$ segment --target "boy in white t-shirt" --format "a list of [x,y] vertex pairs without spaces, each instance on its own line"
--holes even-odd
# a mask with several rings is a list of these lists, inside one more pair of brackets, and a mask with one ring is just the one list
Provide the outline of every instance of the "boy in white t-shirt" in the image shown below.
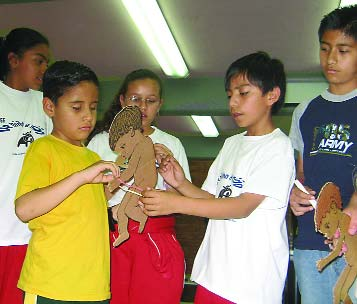
[[243,57],[232,63],[226,74],[225,87],[229,100],[230,112],[238,127],[245,127],[246,131],[228,138],[210,169],[206,180],[201,189],[189,182],[184,176],[181,168],[174,158],[168,156],[162,163],[160,171],[166,182],[176,189],[181,195],[164,191],[148,190],[143,192],[144,212],[151,216],[178,213],[207,217],[210,219],[204,239],[196,257],[191,278],[199,284],[195,298],[195,303],[270,303],[274,304],[282,302],[282,295],[287,271],[289,255],[285,217],[289,194],[294,180],[294,158],[293,151],[289,138],[279,129],[274,126],[272,114],[278,112],[284,101],[286,81],[283,65],[279,60],[271,59],[265,52],[258,52]]

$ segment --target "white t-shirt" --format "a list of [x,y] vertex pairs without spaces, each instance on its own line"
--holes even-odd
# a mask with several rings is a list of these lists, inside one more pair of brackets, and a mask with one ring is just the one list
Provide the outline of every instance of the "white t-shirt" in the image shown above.
[[274,304],[281,303],[283,290],[288,267],[289,251],[285,218],[289,195],[295,177],[294,158],[293,150],[289,138],[279,129],[275,129],[272,133],[262,136],[245,136],[246,132],[228,138],[211,167],[202,188],[217,197],[236,197],[246,192],[267,196],[262,202],[248,217],[240,219],[210,220],[202,243],[195,259],[191,279],[217,295],[236,303],[245,304]]
[[0,170],[1,174],[0,185],[0,246],[18,245],[27,244],[31,234],[26,224],[21,222],[16,216],[14,202],[18,180],[22,166],[24,156],[31,142],[40,137],[49,133],[52,129],[52,122],[44,112],[42,106],[42,92],[31,90],[24,92],[13,89],[0,82],[0,141],[1,145],[0,152]]
[[[153,127],[155,132],[149,135],[154,144],[159,143],[165,145],[173,154],[175,158],[180,164],[184,170],[186,178],[190,180],[190,176],[188,163],[185,151],[183,146],[179,139],[157,128]],[[105,131],[94,136],[90,142],[89,142],[87,147],[98,154],[103,160],[115,161],[117,157],[116,153],[110,149],[109,142],[109,134]],[[114,195],[108,202],[109,207],[119,204],[122,200],[125,194],[125,191],[119,189]],[[159,174],[156,189],[165,189],[165,184],[163,179]],[[128,183],[129,185],[132,181]]]

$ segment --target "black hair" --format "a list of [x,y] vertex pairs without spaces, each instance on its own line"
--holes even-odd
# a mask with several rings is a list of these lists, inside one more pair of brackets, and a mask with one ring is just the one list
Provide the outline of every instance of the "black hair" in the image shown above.
[[163,85],[161,80],[159,76],[152,71],[147,69],[139,69],[131,72],[126,76],[118,91],[113,100],[110,106],[105,113],[102,120],[97,123],[95,128],[88,138],[88,141],[96,135],[104,131],[109,131],[110,126],[114,118],[118,112],[122,109],[120,101],[120,97],[121,95],[125,96],[127,92],[129,84],[137,80],[150,79],[156,81],[159,86],[159,92],[160,98],[162,98],[163,90]]
[[352,37],[357,42],[357,5],[348,6],[339,8],[332,11],[328,14],[324,16],[320,23],[318,34],[320,43],[323,35],[327,31],[334,30],[338,30],[348,36]]
[[43,78],[43,96],[48,98],[52,100],[52,102],[56,104],[59,98],[64,95],[67,90],[77,85],[83,81],[88,81],[94,84],[99,88],[99,82],[97,77],[95,73],[88,67],[82,64],[75,62],[68,61],[64,60],[65,61],[58,61],[51,65],[46,71]]
[[10,71],[10,67],[9,63],[8,58],[9,53],[13,53],[21,58],[26,51],[40,44],[44,44],[49,46],[49,42],[47,38],[40,33],[35,30],[28,28],[15,28],[8,33],[5,37],[0,37],[0,80],[5,81],[6,76]]
[[283,104],[285,99],[286,85],[286,77],[283,64],[280,60],[272,58],[265,52],[259,51],[260,52],[253,53],[240,58],[232,63],[227,70],[225,77],[225,90],[228,91],[230,87],[230,83],[233,78],[239,75],[245,76],[250,83],[256,86],[261,90],[263,95],[271,91],[277,86],[280,90],[280,96],[277,102],[273,104],[271,112],[275,114],[279,111]]

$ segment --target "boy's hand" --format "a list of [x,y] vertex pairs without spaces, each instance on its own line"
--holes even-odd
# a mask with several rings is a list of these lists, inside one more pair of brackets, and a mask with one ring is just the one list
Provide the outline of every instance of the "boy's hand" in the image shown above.
[[154,216],[167,215],[177,212],[175,211],[176,199],[180,196],[171,192],[159,190],[144,190],[141,194],[144,196],[140,200],[143,205],[143,212],[149,216]]
[[155,157],[159,165],[160,163],[161,165],[162,160],[166,158],[168,156],[173,156],[173,154],[170,149],[166,147],[166,146],[162,144],[157,143],[153,145],[155,146],[154,147]]
[[79,172],[82,176],[84,180],[84,183],[106,183],[111,181],[120,176],[120,172],[118,167],[114,162],[106,161],[100,161],[90,166]]
[[310,200],[315,200],[314,194],[315,195],[316,193],[312,189],[304,185],[305,189],[311,194],[307,194],[302,191],[295,186],[294,186],[290,194],[290,207],[292,211],[295,216],[299,216],[304,214],[307,212],[314,210],[314,209],[309,201]]
[[177,189],[180,185],[182,185],[186,178],[185,177],[183,169],[173,156],[168,156],[164,159],[163,159],[158,170],[160,174],[164,179],[166,183],[170,185],[172,187]]

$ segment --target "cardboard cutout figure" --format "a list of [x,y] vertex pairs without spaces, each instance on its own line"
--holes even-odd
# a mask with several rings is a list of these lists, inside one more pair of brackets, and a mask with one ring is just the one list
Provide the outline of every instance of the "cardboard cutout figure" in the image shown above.
[[334,304],[339,304],[341,301],[346,304],[348,303],[352,303],[348,294],[349,289],[353,283],[357,275],[357,235],[352,236],[348,233],[348,229],[350,221],[350,217],[341,210],[342,206],[342,202],[339,188],[334,184],[329,182],[324,185],[319,194],[318,198],[318,202],[314,217],[315,223],[315,229],[324,235],[328,239],[333,241],[333,248],[330,254],[317,262],[317,268],[320,272],[332,261],[339,256],[344,255],[346,262],[346,266],[340,276],[334,287]]
[[[141,112],[137,106],[126,106],[115,117],[109,130],[109,142],[110,148],[118,153],[117,165],[121,165],[124,159],[127,159],[126,168],[118,179],[111,181],[108,185],[109,191],[112,192],[118,189],[118,187],[122,188],[126,193],[121,202],[117,212],[118,226],[119,236],[112,245],[116,247],[129,238],[129,234],[127,229],[128,221],[128,217],[140,223],[138,230],[140,234],[144,229],[147,217],[138,205],[138,201],[141,194],[140,192],[148,187],[155,188],[157,181],[157,172],[155,162],[155,155],[153,143],[149,137],[143,135],[142,130]],[[132,185],[128,186],[126,183],[134,178]],[[120,186],[125,185],[130,188],[126,190]]]

